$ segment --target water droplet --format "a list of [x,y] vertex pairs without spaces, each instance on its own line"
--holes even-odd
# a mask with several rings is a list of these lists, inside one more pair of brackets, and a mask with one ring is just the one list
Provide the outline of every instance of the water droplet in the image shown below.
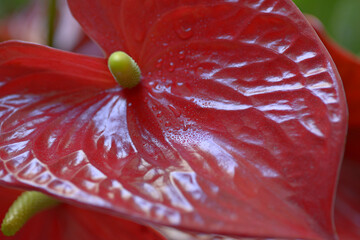
[[179,56],[180,61],[181,60],[185,58],[185,52],[183,51],[179,51],[178,55],[179,53],[178,57]]
[[163,61],[161,57],[160,60],[159,58],[156,64],[156,68],[161,68],[162,64],[162,60]]
[[185,131],[187,131],[189,128],[189,126],[185,123],[184,122],[183,129]]
[[175,68],[174,63],[172,62],[170,62],[168,70],[171,72],[173,72]]
[[177,118],[181,116],[181,112],[174,107],[175,106],[169,105],[168,106],[169,108]]
[[158,118],[162,116],[162,112],[160,112],[156,115]]
[[150,82],[149,85],[152,89],[156,89],[159,83],[157,82]]
[[185,40],[191,38],[193,35],[193,31],[191,27],[188,27],[181,24],[178,24],[180,25],[176,27],[175,30],[177,34],[181,39]]

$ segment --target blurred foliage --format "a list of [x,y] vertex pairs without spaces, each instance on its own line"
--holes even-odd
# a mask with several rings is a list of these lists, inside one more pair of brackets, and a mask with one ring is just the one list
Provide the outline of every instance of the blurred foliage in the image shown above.
[[356,54],[360,55],[360,0],[293,0],[304,13],[311,14],[319,18],[324,25],[328,32],[331,37],[340,44],[349,50]]
[[30,1],[31,0],[0,0],[0,18],[3,18],[15,11],[16,11],[27,5]]
[[[324,25],[331,37],[340,44],[354,53],[360,55],[360,0],[293,0],[304,13],[311,14],[319,18]],[[0,19],[5,17],[15,11],[19,11],[28,4],[32,0],[0,0]]]

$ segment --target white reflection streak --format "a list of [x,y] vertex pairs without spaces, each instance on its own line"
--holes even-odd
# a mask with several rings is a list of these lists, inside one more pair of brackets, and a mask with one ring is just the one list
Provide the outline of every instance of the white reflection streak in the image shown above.
[[316,56],[316,53],[314,52],[306,52],[301,55],[296,57],[296,59],[294,60],[297,64],[298,63],[305,60],[312,58]]
[[[244,110],[248,109],[252,107],[252,105],[244,104],[240,104],[235,102],[229,101],[219,101],[209,100],[195,99],[194,102],[197,105],[202,108],[207,108],[219,110],[234,111]],[[189,98],[185,98],[190,101],[192,98],[187,97]]]
[[245,91],[244,95],[249,96],[264,94],[268,93],[272,93],[278,91],[289,91],[298,90],[304,88],[304,86],[300,83],[296,83],[294,84],[289,84],[277,86],[261,86],[254,88],[249,88],[249,89]]

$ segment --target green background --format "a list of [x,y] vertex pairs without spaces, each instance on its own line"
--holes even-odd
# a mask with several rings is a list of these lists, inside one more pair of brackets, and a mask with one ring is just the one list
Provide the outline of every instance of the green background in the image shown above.
[[308,13],[317,16],[325,26],[330,36],[343,46],[354,53],[360,56],[360,0],[293,0],[304,13]]

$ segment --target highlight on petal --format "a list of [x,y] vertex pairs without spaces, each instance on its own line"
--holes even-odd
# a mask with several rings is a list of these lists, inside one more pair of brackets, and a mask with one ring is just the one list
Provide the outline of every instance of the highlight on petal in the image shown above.
[[[132,240],[136,239],[147,240],[164,240],[164,238],[152,228],[109,215],[89,210],[82,209],[77,207],[65,204],[60,204],[59,206],[45,211],[36,215],[28,221],[20,231],[14,237],[8,237],[4,236],[0,233],[2,240],[46,240],[50,239],[59,240],[96,240],[100,239],[105,240]],[[0,187],[0,218],[4,217],[7,210],[21,193],[17,190]]]
[[[133,89],[124,89],[97,81],[109,75],[103,71],[102,59],[74,56],[74,70],[82,69],[83,59],[94,62],[87,75],[67,73],[59,76],[53,70],[56,65],[44,63],[51,71],[39,75],[31,71],[35,68],[37,73],[40,67],[27,64],[24,71],[22,59],[12,62],[13,71],[0,64],[0,75],[10,76],[0,81],[0,99],[2,110],[0,121],[0,178],[2,183],[41,190],[69,203],[80,204],[137,221],[176,228],[196,234],[216,234],[236,237],[275,238],[335,239],[332,217],[333,200],[339,164],[342,156],[346,127],[346,104],[343,90],[333,62],[307,22],[291,1],[284,0],[206,1],[160,1],[154,3],[150,19],[146,18],[144,39],[140,33],[139,48],[135,48],[124,22],[129,14],[141,16],[127,1],[71,0],[70,7],[85,29],[106,51],[123,49],[137,60],[143,75],[141,84]],[[44,79],[61,82],[59,89]],[[134,30],[142,24],[134,21]],[[95,84],[87,84],[87,77]]]

